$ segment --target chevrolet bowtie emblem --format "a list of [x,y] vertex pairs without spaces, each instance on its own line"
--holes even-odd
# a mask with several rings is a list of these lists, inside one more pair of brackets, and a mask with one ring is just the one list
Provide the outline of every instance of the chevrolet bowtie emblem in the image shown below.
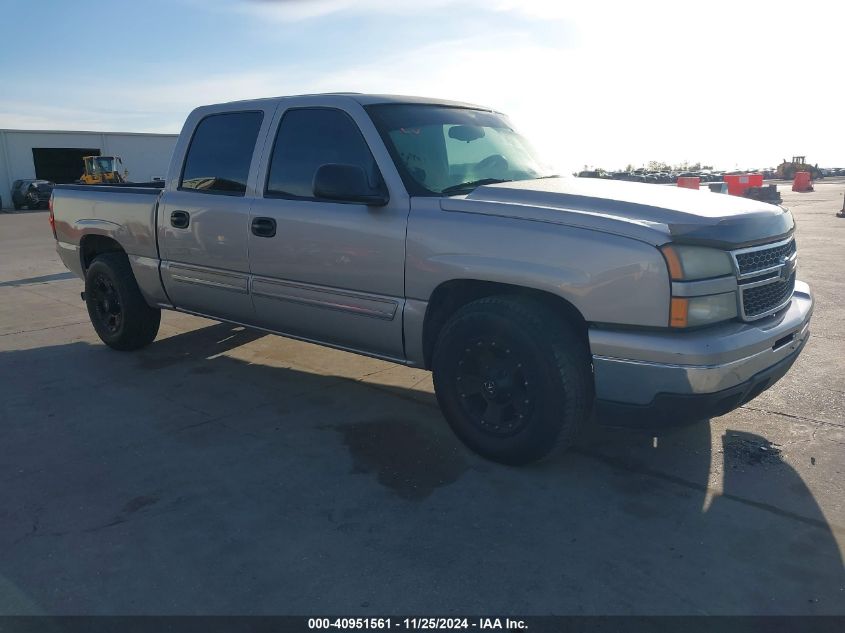
[[796,266],[796,259],[787,259],[783,258],[782,261],[782,265],[780,275],[784,281],[788,281],[791,276],[795,270]]

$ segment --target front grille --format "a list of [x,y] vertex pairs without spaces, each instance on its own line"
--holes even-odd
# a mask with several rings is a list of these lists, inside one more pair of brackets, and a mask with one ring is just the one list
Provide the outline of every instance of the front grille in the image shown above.
[[796,241],[791,237],[786,240],[742,249],[732,252],[736,268],[739,295],[740,315],[746,322],[761,318],[773,313],[788,303],[794,290],[797,258]]
[[752,250],[748,252],[740,253],[736,255],[737,266],[741,275],[746,275],[771,268],[780,265],[783,259],[787,259],[793,255],[796,251],[795,239],[792,239],[787,243],[768,248],[762,247],[758,250]]
[[791,297],[794,289],[796,276],[794,272],[787,280],[780,280],[749,288],[741,288],[742,300],[745,318],[752,318],[763,314],[781,306]]

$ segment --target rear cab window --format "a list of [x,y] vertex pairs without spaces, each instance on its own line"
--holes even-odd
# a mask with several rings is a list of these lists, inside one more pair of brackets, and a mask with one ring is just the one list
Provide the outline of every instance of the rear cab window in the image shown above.
[[263,113],[259,111],[248,111],[244,112],[231,112],[208,115],[199,122],[194,132],[185,159],[179,189],[214,194],[240,196],[245,195],[254,149],[263,118]]

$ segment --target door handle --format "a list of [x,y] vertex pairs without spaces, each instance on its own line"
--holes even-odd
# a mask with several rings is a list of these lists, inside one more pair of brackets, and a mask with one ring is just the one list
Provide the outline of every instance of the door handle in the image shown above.
[[171,225],[175,228],[181,229],[185,229],[189,226],[190,218],[188,212],[180,210],[176,210],[171,213],[170,218]]
[[276,236],[276,222],[273,218],[260,217],[252,218],[251,227],[251,231],[253,235],[260,237],[265,237],[270,238]]

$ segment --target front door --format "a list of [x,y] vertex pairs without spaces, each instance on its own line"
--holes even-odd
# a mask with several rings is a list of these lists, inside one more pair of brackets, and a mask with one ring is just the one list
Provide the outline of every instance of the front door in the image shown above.
[[199,121],[187,151],[178,188],[164,192],[159,209],[159,240],[162,261],[161,270],[164,285],[171,300],[177,308],[243,323],[253,323],[254,312],[249,293],[248,237],[251,196],[247,195],[250,170],[263,120],[272,116],[261,111],[213,113]]
[[[350,164],[362,167],[374,185],[382,179],[382,172],[357,122],[346,111],[325,107],[298,107],[283,111],[263,184],[263,197],[258,195],[252,206],[249,245],[253,300],[259,325],[283,333],[397,359],[403,357],[402,314],[404,303],[405,234],[409,207],[407,195],[393,186],[388,204],[380,207],[318,200],[313,193],[314,174],[321,165],[331,163]],[[383,168],[386,157],[386,152],[381,152]]]

